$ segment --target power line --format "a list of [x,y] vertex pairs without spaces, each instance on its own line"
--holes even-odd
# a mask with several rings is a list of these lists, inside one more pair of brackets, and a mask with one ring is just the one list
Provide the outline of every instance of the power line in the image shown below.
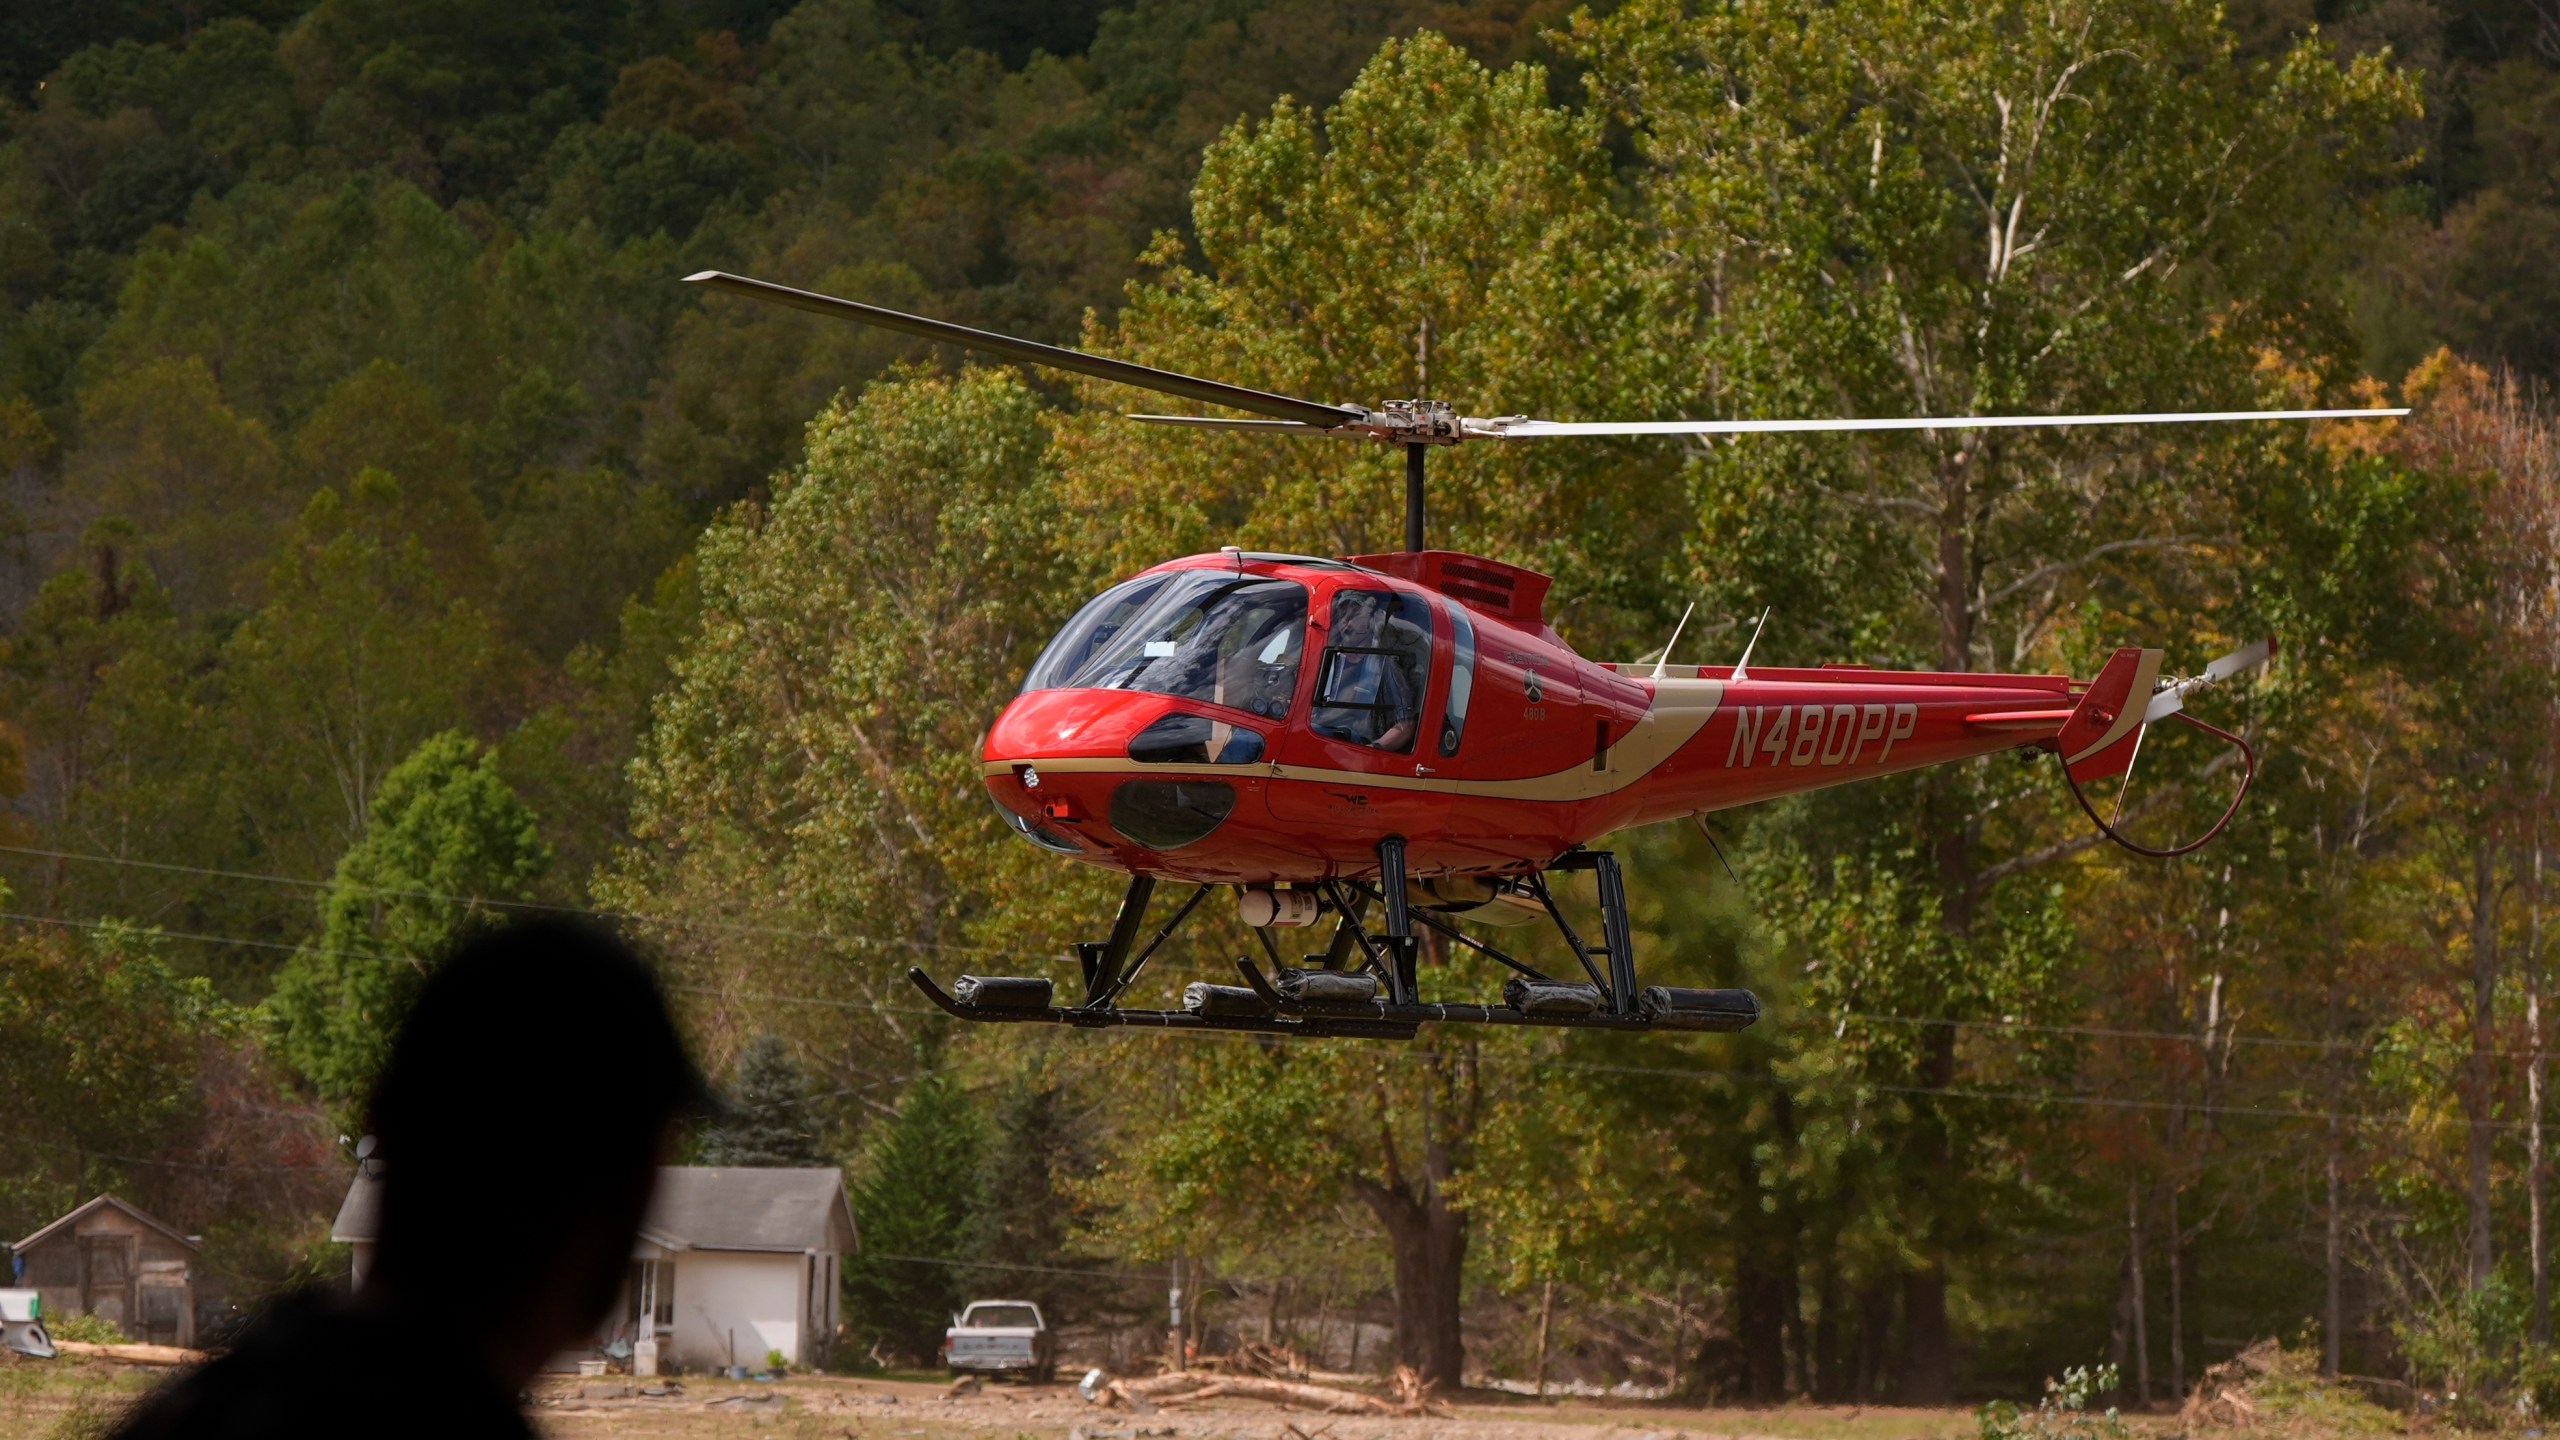
[[1011,958],[1022,953],[1017,951],[734,921],[683,919],[560,903],[506,900],[431,891],[367,885],[355,881],[325,880],[27,846],[0,844],[0,852],[209,878],[236,880],[319,890],[342,888],[374,896],[423,900],[447,905],[570,915],[655,925],[906,949],[916,949]]
[[202,1162],[177,1161],[99,1151],[71,1142],[45,1140],[21,1134],[0,1132],[0,1137],[37,1147],[77,1153],[87,1158],[124,1164],[207,1172],[259,1174],[295,1173],[350,1168],[336,1163],[320,1164],[249,1166]]
[[[2415,1128],[2416,1123],[2404,1117],[2367,1113],[2151,1100],[2046,1091],[1992,1091],[1866,1083],[1857,1087],[1876,1094],[2151,1111],[2184,1109],[2190,1113]],[[1547,1058],[1492,1055],[1478,1058],[1493,1064],[1781,1086],[1788,1082],[1760,1072],[1618,1065]],[[130,930],[163,938],[289,951],[305,948],[287,943],[205,933],[170,931],[113,922],[0,911],[0,920],[93,930]],[[943,1014],[937,1007],[893,1005],[881,1000],[858,1001],[723,990],[710,986],[675,984],[669,990],[763,1003],[827,1007],[924,1016]],[[1902,1024],[1961,1024],[2108,1034],[2097,1027],[2043,1027],[2014,1022],[1960,1022],[1934,1018],[1852,1014],[1843,1018]],[[407,957],[359,951],[317,950],[321,954],[374,961],[407,962]],[[1392,1050],[1383,1053],[1397,1063],[1408,1063],[1440,1052]],[[2531,1129],[2531,1121],[2479,1121],[2494,1129]],[[1235,1032],[1204,1030],[1181,1033],[1219,1038],[1255,1038]],[[2193,1038],[2173,1032],[2114,1032],[2131,1037]]]
[[[236,870],[40,847],[0,844],[0,852],[197,876],[318,889],[341,887],[367,894],[463,906],[570,915],[667,927],[781,937],[896,949],[925,950],[1025,961],[1047,961],[1063,958],[1053,954],[736,921],[683,918],[549,902],[518,901]],[[1987,1019],[1891,1015],[1868,1012],[1835,1012],[1836,1017],[1865,1023],[1998,1030],[2199,1045],[2215,1043],[2196,1033]],[[2221,1040],[2228,1045],[2298,1049],[2370,1051],[2372,1044],[2350,1040],[2231,1034]],[[303,947],[275,942],[164,931],[170,937],[289,951]],[[318,951],[348,958],[410,960],[404,956],[381,956],[349,951]],[[2533,1052],[2492,1048],[2487,1054],[2504,1059],[2528,1059]],[[846,1002],[761,996],[786,1003],[841,1004]],[[22,917],[45,923],[79,923],[40,917]]]
[[0,910],[0,921],[101,931],[127,932],[143,937],[292,952],[304,951],[334,957],[400,963],[418,963],[412,957],[361,951],[354,951],[199,932],[176,931],[125,921],[92,921]]
[[[2416,1124],[2403,1117],[2353,1112],[2318,1111],[2181,1101],[2159,1101],[2045,1091],[1991,1091],[1865,1083],[1857,1087],[1876,1093],[1927,1097],[2154,1111],[2181,1109],[2191,1113],[2407,1127]],[[1674,1069],[1495,1055],[1477,1058],[1496,1064],[1752,1084],[1785,1085],[1781,1078],[1748,1071]],[[714,987],[676,984],[669,990],[764,1003],[794,1004],[927,1016],[944,1013],[928,1006],[896,1006],[884,1001],[853,1001],[720,990]],[[95,930],[137,928],[109,922],[89,922],[0,911],[0,919],[69,926]],[[287,950],[298,948],[278,943],[181,932],[145,931],[149,933],[213,943],[258,945]],[[1384,1052],[1399,1064],[1438,1053],[1397,1050]],[[2498,1129],[2531,1129],[2531,1121],[2480,1121]],[[1180,1033],[1221,1038],[1254,1038],[1234,1032],[1206,1030]],[[360,959],[391,960],[403,958],[360,952],[325,951]]]
[[[2407,1128],[2418,1127],[2409,1117],[2384,1114],[2144,1099],[2047,1091],[1973,1090],[1860,1082],[1853,1087],[1867,1092],[1933,1098],[2161,1111],[2184,1109],[2187,1113]],[[1519,1068],[1540,1068],[1785,1087],[1790,1082],[1766,1072],[1628,1065],[1537,1057],[1478,1054],[1476,1061]],[[857,1002],[745,992],[713,992],[706,987],[670,986],[675,989],[725,994],[737,1000],[863,1009],[930,1016],[944,1013],[925,1006],[895,1006],[881,1001]],[[1149,1036],[1255,1041],[1262,1037],[1250,1032],[1129,1027]],[[1390,1063],[1407,1064],[1447,1056],[1440,1051],[1387,1049],[1377,1053]],[[2530,1121],[2488,1121],[2494,1129],[2531,1129]]]
[[879,1260],[975,1269],[1058,1275],[1087,1279],[1116,1279],[1136,1282],[1159,1283],[1165,1279],[1164,1275],[1120,1270],[1084,1269],[1002,1262],[965,1260],[952,1257],[918,1256],[863,1250],[858,1257],[862,1261]]
[[[1892,1015],[1860,1012],[1830,1012],[1839,1020],[1926,1027],[1974,1028],[2135,1040],[2156,1040],[2208,1047],[2216,1042],[2194,1032],[2130,1029],[2113,1027],[2046,1024],[2023,1021]],[[2320,1039],[2226,1034],[2219,1043],[2237,1046],[2344,1051],[2368,1055],[2382,1048],[2381,1040]],[[2529,1060],[2538,1053],[2547,1060],[2560,1059],[2560,1045],[2537,1051],[2493,1047],[2478,1053],[2497,1059]],[[2473,1052],[2466,1046],[2459,1052],[2466,1060]]]

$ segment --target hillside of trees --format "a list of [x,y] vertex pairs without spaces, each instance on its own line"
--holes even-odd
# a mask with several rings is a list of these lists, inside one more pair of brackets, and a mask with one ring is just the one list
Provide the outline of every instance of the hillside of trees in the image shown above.
[[[2116,1362],[2130,1401],[2169,1399],[2263,1336],[2497,1415],[2560,1400],[2549,1258],[2547,864],[2560,743],[2560,12],[2544,0],[2347,3],[1549,0],[454,0],[127,0],[0,13],[0,1058],[0,1235],[110,1188],[208,1237],[208,1264],[252,1298],[340,1265],[325,1239],[374,1065],[426,958],[523,906],[591,911],[659,958],[704,1062],[752,1102],[695,1154],[846,1164],[877,1259],[847,1271],[856,1352],[909,1353],[988,1263],[1085,1322],[1162,1322],[1077,1275],[1184,1272],[1267,1335],[1368,1306],[1428,1375],[1527,1374],[1550,1331],[1558,1369],[1736,1398],[1929,1401],[2033,1391],[2067,1365]],[[2264,757],[2257,791],[2217,846],[2164,863],[2098,845],[2047,765],[2005,757],[1622,836],[1650,978],[1755,987],[1770,1015],[1738,1037],[1444,1035],[1407,1047],[956,1031],[905,987],[904,967],[1064,976],[1117,897],[1108,878],[1018,844],[979,790],[975,738],[1081,599],[1152,562],[1225,544],[1340,555],[1393,548],[1401,521],[1390,455],[1122,425],[1128,391],[1007,370],[679,284],[718,267],[1319,399],[1429,393],[1557,419],[2414,405],[2400,425],[1465,448],[1436,465],[1432,539],[1552,573],[1558,630],[1595,659],[1653,651],[1695,601],[1680,659],[1723,659],[1770,607],[1761,660],[2090,672],[2119,644],[2165,645],[2176,668],[2272,633],[2279,663],[2207,703]],[[2155,840],[2210,823],[2232,776],[2163,738],[2125,807]],[[1222,978],[1251,937],[1213,903],[1148,983]]]

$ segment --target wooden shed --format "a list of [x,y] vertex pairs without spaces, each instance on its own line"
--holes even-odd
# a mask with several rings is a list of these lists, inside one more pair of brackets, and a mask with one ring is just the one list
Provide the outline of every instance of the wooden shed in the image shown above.
[[134,1339],[150,1343],[192,1347],[196,1333],[195,1265],[200,1253],[199,1241],[111,1194],[101,1194],[9,1247],[22,1271],[17,1284],[39,1290],[47,1316],[95,1315],[113,1322]]

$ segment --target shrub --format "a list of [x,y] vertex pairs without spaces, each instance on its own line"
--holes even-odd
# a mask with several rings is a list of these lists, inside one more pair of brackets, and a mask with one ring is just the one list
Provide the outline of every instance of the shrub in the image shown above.
[[114,1322],[94,1314],[80,1314],[57,1321],[47,1320],[47,1330],[55,1339],[98,1344],[131,1344],[131,1338]]
[[2013,1402],[1996,1401],[1984,1406],[1977,1414],[1979,1440],[2128,1440],[2132,1432],[2112,1406],[2096,1417],[2087,1412],[2094,1395],[2113,1392],[2120,1385],[2117,1368],[2108,1366],[2068,1368],[2059,1379],[2047,1379],[2044,1396],[2034,1411],[2024,1411]]

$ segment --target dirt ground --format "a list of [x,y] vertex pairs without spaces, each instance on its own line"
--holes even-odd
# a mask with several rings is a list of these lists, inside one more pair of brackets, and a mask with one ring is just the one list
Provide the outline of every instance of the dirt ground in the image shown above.
[[[682,1377],[680,1393],[642,1397],[628,1378],[547,1378],[535,1387],[536,1420],[547,1440],[701,1440],[771,1436],[778,1440],[1956,1440],[1976,1433],[1970,1410],[1795,1405],[1757,1408],[1697,1408],[1672,1403],[1575,1399],[1543,1403],[1528,1398],[1472,1393],[1444,1406],[1446,1415],[1404,1418],[1337,1416],[1224,1397],[1138,1416],[1086,1404],[1071,1385],[996,1385],[953,1399],[937,1383],[797,1375],[768,1385]],[[159,1373],[97,1361],[30,1363],[0,1353],[0,1437],[84,1437],[159,1379]]]

